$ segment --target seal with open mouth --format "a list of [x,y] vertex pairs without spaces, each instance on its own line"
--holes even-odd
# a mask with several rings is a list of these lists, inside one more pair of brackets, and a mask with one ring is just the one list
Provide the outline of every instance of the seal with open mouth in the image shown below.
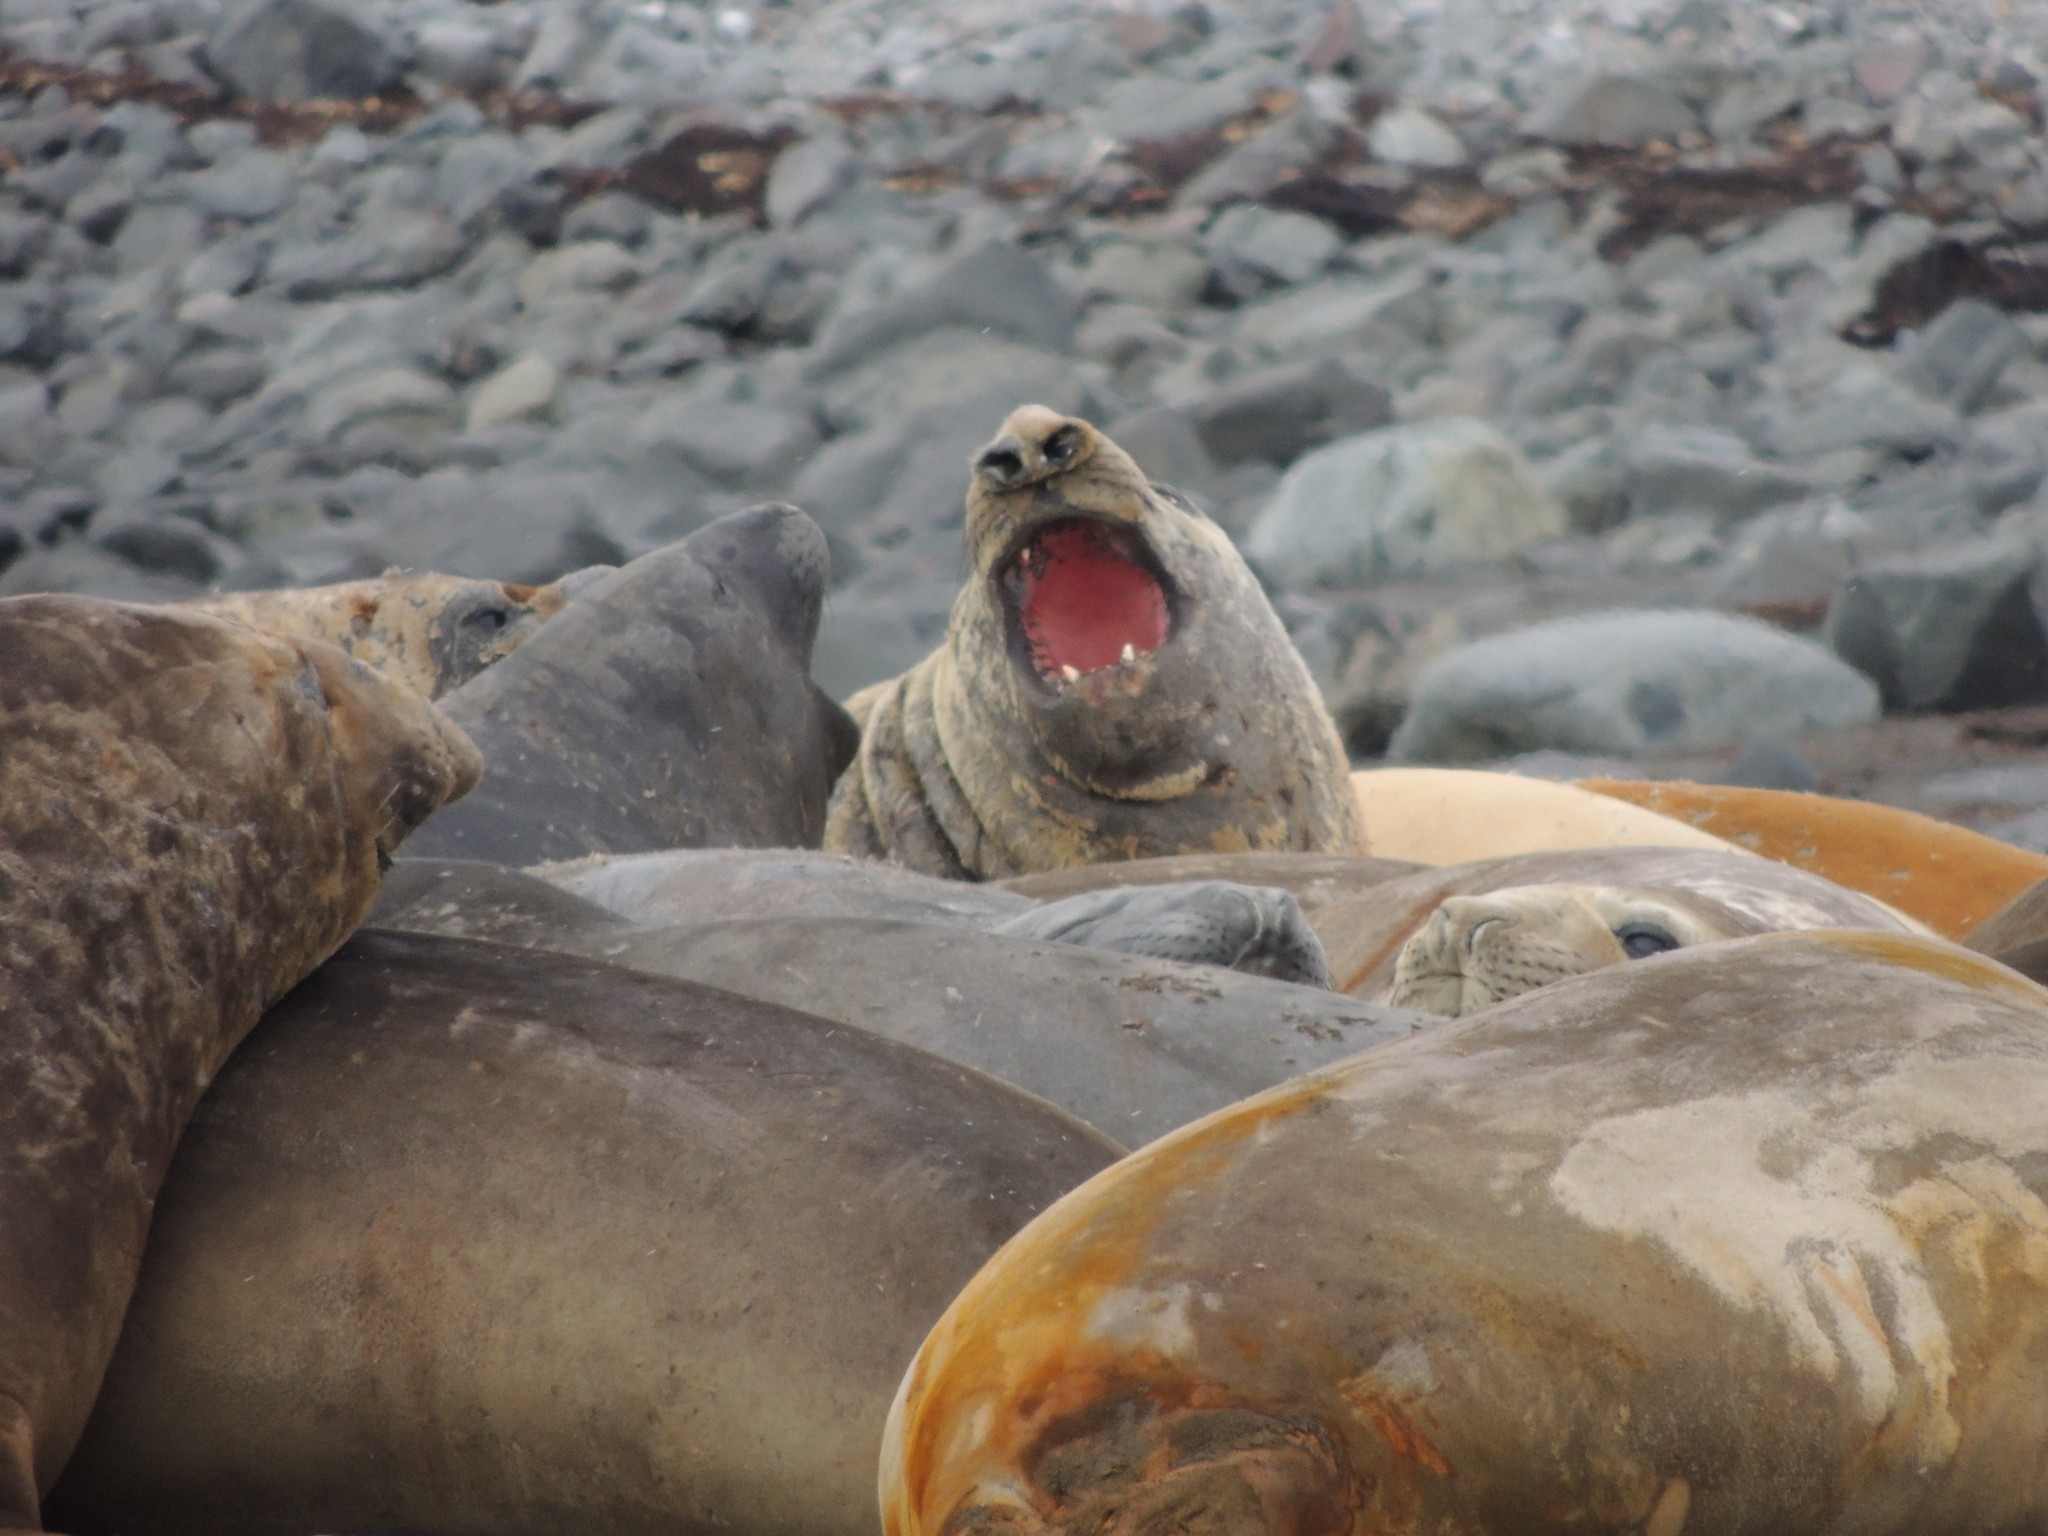
[[952,878],[991,879],[1109,860],[1225,851],[1354,851],[1352,801],[1343,746],[1301,659],[1228,536],[1176,493],[1151,485],[1130,457],[1091,425],[1033,404],[1017,409],[973,462],[965,525],[975,572],[955,604],[946,643],[911,670],[848,701],[865,730],[859,754],[836,787],[824,847]]

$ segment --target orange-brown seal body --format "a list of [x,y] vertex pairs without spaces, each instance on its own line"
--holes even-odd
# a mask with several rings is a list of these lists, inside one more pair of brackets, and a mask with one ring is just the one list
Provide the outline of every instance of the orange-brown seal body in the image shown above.
[[973,464],[966,533],[974,571],[955,604],[945,644],[903,676],[865,691],[849,705],[864,727],[859,753],[836,787],[824,837],[827,850],[891,860],[943,878],[991,879],[1108,860],[1231,851],[1354,851],[1352,798],[1344,749],[1310,676],[1253,576],[1222,530],[1178,496],[1151,485],[1127,455],[1089,424],[1031,405],[1014,412]]
[[395,569],[378,578],[313,587],[215,594],[185,605],[289,638],[322,640],[395,677],[430,698],[439,698],[515,650],[564,605],[558,586],[540,587]]
[[2048,857],[1925,815],[1875,803],[1800,792],[1678,782],[1586,780],[1578,787],[1663,814],[1766,857],[1788,863],[1883,900],[1947,938],[1961,941],[2000,907],[2048,875]]
[[1063,1200],[1010,1242],[964,1291],[921,1349],[893,1408],[879,1482],[887,1536],[1299,1536],[1851,1532],[1877,1536],[2041,1531],[2048,1516],[2048,992],[1940,940],[1846,932],[1742,939],[1580,977],[1285,1084],[1146,1147]]
[[181,1131],[202,1090],[262,1012],[339,944],[371,904],[383,860],[421,818],[476,781],[475,750],[416,693],[323,644],[287,642],[211,616],[76,597],[34,596],[0,601],[0,1116],[8,1131],[0,1162],[0,1526],[36,1526],[39,1500],[70,1452],[100,1384],[132,1288],[155,1195]]

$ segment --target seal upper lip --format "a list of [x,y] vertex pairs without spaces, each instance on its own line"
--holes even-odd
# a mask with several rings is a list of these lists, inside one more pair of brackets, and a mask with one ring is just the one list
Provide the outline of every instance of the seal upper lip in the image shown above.
[[996,584],[1005,618],[1011,656],[1056,693],[1090,672],[1130,665],[1158,650],[1173,632],[1173,588],[1139,528],[1125,521],[1082,516],[1057,516],[1035,522],[1020,533],[997,567]]

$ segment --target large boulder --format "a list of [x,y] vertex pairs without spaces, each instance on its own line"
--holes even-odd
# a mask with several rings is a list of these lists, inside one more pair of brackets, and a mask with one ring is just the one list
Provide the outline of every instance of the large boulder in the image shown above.
[[1451,652],[1424,669],[1415,686],[1413,706],[1389,744],[1389,758],[1409,762],[1479,761],[1544,749],[1635,756],[1645,753],[1710,751],[1755,740],[1780,739],[1808,729],[1848,727],[1869,722],[1879,714],[1879,692],[1867,678],[1823,647],[1751,619],[1704,611],[1635,611],[1561,619],[1480,640]]
[[2028,590],[2041,561],[2036,549],[2021,537],[1994,537],[1892,558],[1861,569],[1836,595],[1829,612],[1828,639],[1836,652],[1876,681],[1887,707],[1900,710],[1966,710],[2048,700],[2048,641]]
[[360,20],[354,8],[326,4],[321,0],[255,0],[230,11],[207,39],[207,68],[237,95],[262,100],[360,99],[375,95],[396,82],[406,60],[394,42]]
[[1471,418],[1449,418],[1374,431],[1339,440],[1300,459],[1285,476],[1247,535],[1245,551],[1270,577],[1295,587],[1359,585],[1382,577],[1418,574],[1473,560],[1509,557],[1568,532],[1568,514],[1517,448],[1494,428]]

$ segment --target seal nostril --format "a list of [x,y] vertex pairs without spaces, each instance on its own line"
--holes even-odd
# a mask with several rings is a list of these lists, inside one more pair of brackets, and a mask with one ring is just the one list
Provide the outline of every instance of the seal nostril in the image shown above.
[[1047,461],[1055,465],[1063,466],[1072,461],[1081,448],[1082,438],[1079,428],[1072,423],[1068,423],[1055,430],[1044,442],[1043,453]]
[[1014,485],[1023,477],[1024,463],[1021,447],[1013,439],[1005,438],[985,449],[976,461],[975,470],[1001,486]]

